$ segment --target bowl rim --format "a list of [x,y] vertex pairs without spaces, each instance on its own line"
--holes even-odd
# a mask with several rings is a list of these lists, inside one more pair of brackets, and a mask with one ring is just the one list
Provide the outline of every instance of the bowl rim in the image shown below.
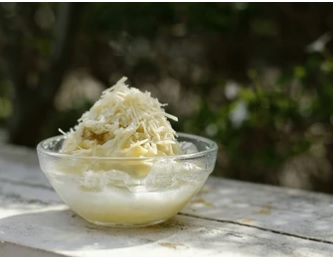
[[45,139],[39,143],[36,148],[38,153],[45,154],[53,157],[64,158],[77,159],[92,160],[115,161],[135,161],[156,160],[167,159],[174,160],[183,160],[199,158],[207,155],[211,153],[217,152],[218,148],[217,144],[214,141],[204,137],[192,134],[177,132],[177,137],[191,138],[205,143],[210,147],[205,150],[194,153],[165,156],[138,157],[115,157],[93,156],[88,156],[72,154],[68,154],[51,151],[44,148],[44,144],[48,142],[52,142],[52,141],[64,139],[66,137],[63,135],[59,135],[55,136]]

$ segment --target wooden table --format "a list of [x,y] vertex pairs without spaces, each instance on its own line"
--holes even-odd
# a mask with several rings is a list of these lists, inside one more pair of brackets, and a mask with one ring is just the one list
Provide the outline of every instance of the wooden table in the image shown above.
[[129,229],[121,228],[101,228],[84,221],[68,209],[53,190],[38,166],[35,151],[3,144],[0,148],[0,256],[130,256],[293,256],[333,256],[333,196],[329,195],[222,179],[211,177],[197,197],[173,219],[163,224],[146,228]]

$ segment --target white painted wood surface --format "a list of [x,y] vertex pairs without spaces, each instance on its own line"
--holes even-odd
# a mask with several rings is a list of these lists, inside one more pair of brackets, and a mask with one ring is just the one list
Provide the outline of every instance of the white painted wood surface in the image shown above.
[[214,178],[210,178],[202,190],[181,213],[171,220],[163,224],[146,228],[131,229],[111,228],[103,228],[92,225],[78,217],[67,208],[56,194],[39,168],[35,151],[6,145],[1,145],[0,150],[0,256],[106,256],[252,256],[333,256],[333,196],[322,194]]

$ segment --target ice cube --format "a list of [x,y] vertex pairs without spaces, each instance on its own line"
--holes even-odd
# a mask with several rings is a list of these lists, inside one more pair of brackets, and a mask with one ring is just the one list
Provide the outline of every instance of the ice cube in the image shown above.
[[90,170],[84,171],[82,179],[80,183],[81,187],[92,190],[100,190],[107,186],[122,188],[123,187],[128,183],[130,178],[128,174],[124,172],[117,170],[115,170],[111,169],[113,170],[101,171],[94,171]]
[[180,142],[181,149],[183,150],[184,154],[190,154],[197,153],[198,151],[198,150],[195,144],[194,144],[190,142]]
[[93,171],[89,170],[85,171],[84,171],[82,179],[80,183],[80,186],[88,190],[99,190],[105,186],[106,182],[105,177],[103,173],[97,173]]
[[176,175],[179,173],[179,166],[177,166],[178,163],[174,161],[166,159],[167,160],[161,160],[154,163],[151,169],[151,170],[144,180],[147,188],[147,190],[151,191],[158,190],[163,190],[172,188],[176,186],[178,182]]

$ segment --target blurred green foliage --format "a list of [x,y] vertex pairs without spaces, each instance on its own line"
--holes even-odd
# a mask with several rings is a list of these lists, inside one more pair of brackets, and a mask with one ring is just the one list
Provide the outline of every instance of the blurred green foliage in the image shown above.
[[[333,60],[328,52],[310,55],[303,65],[299,65],[283,73],[281,72],[274,82],[274,87],[270,89],[266,88],[261,76],[255,70],[248,73],[251,80],[247,85],[237,85],[238,89],[237,94],[232,100],[226,100],[223,105],[215,107],[206,102],[202,101],[198,113],[185,123],[186,130],[209,136],[220,142],[228,161],[224,169],[227,176],[262,181],[264,177],[269,182],[277,182],[277,173],[281,167],[288,159],[308,152],[312,145],[319,144],[313,137],[317,132],[308,134],[313,126],[320,126],[325,129],[321,133],[329,136],[323,144],[328,144],[332,142],[333,104],[333,81],[331,64]],[[233,122],[232,115],[240,103],[244,103],[246,110],[246,115],[239,124]],[[213,132],[208,128],[214,128]],[[271,175],[270,178],[264,175]]]
[[[173,124],[176,130],[199,134],[212,138],[219,144],[220,148],[216,174],[238,179],[277,184],[288,184],[280,178],[291,167],[298,175],[304,173],[311,185],[299,184],[310,189],[329,192],[333,192],[333,138],[332,134],[333,112],[333,59],[332,55],[333,5],[329,3],[268,3],[92,3],[83,5],[80,18],[72,32],[76,36],[71,54],[65,57],[67,65],[61,76],[65,77],[81,71],[106,87],[124,75],[128,76],[132,85],[144,89],[150,89],[164,102],[169,102],[168,111],[180,117],[179,123]],[[25,36],[17,47],[22,50],[21,59],[34,60],[30,66],[22,66],[28,81],[33,81],[46,69],[54,51],[55,25],[62,15],[57,4],[31,4],[18,4],[10,7],[2,5],[13,25],[20,26],[24,19],[29,26],[19,27]],[[41,139],[57,133],[59,127],[65,130],[74,125],[79,116],[92,105],[93,100],[87,98],[72,104],[71,108],[61,109],[53,105],[47,119],[41,123],[42,131],[35,139]],[[15,107],[15,91],[12,86],[14,82],[7,76],[6,61],[0,58],[0,124],[5,125]],[[2,33],[0,39],[0,51],[5,52],[6,35]],[[320,164],[329,164],[315,167],[315,159]],[[72,86],[67,86],[68,93]]]

